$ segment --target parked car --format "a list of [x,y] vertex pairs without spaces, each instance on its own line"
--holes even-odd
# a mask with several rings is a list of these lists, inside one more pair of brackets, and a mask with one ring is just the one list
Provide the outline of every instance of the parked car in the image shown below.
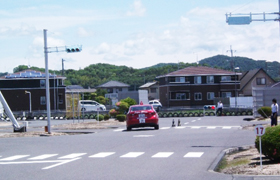
[[99,110],[104,111],[106,110],[106,107],[104,105],[92,100],[80,100],[78,104],[78,109],[81,111],[95,111]]
[[159,129],[159,123],[158,125],[159,117],[156,111],[153,107],[152,105],[132,105],[130,107],[126,117],[126,123],[127,131],[129,131],[133,128],[142,127],[154,127],[155,129]]
[[162,104],[157,100],[153,100],[149,101],[149,105],[150,103],[154,108],[154,109],[158,110],[162,109]]

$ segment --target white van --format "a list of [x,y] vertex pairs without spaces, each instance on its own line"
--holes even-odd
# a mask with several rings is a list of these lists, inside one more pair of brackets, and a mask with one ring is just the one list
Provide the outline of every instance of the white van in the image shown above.
[[100,110],[101,111],[105,111],[106,109],[106,108],[103,104],[99,104],[98,102],[91,100],[80,100],[78,104],[78,110],[81,111],[96,111]]

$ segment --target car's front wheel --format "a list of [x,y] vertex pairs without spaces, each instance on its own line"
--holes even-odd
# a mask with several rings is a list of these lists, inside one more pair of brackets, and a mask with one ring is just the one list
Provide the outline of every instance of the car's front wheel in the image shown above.
[[159,125],[156,125],[155,128],[155,130],[158,130],[159,129]]
[[127,127],[127,131],[131,131],[131,127]]

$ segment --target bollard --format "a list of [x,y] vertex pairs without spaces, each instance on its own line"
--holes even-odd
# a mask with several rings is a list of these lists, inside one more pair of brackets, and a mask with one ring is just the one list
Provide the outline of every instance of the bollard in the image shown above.
[[172,127],[175,127],[176,126],[174,120],[174,118],[172,122]]
[[181,126],[180,119],[178,119],[178,126]]

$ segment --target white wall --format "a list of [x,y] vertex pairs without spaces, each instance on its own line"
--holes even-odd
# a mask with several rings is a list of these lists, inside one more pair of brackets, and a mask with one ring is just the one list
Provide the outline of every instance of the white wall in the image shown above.
[[235,100],[237,103],[237,107],[242,108],[252,108],[253,106],[253,97],[231,97],[230,100],[230,107],[235,107]]

